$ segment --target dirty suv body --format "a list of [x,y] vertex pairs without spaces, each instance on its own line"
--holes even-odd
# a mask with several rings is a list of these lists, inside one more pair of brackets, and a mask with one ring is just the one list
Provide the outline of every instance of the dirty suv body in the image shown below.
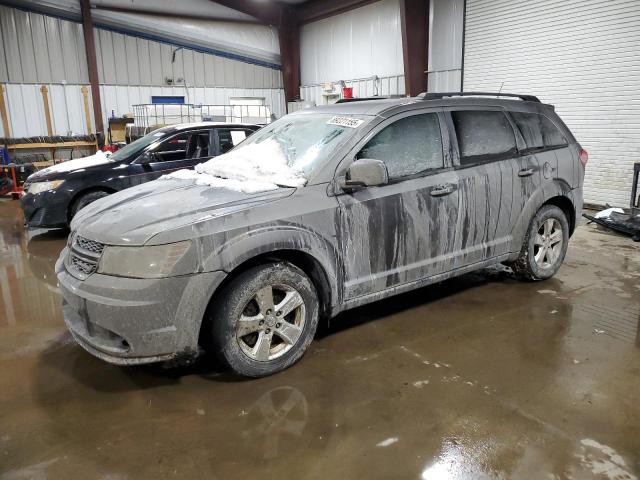
[[238,373],[249,376],[263,376],[284,369],[299,359],[313,338],[319,320],[354,307],[500,262],[509,264],[520,279],[541,280],[551,277],[560,267],[582,206],[582,188],[586,155],[552,107],[526,95],[517,99],[491,98],[482,95],[428,94],[413,98],[354,102],[307,109],[287,116],[258,131],[233,150],[213,161],[101,199],[82,210],[72,222],[68,243],[55,267],[64,299],[64,319],[79,344],[95,355],[115,364],[136,364],[193,356],[202,348],[212,351]]

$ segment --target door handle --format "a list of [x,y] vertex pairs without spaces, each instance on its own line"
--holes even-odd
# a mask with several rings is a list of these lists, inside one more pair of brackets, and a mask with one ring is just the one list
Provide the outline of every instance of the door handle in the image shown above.
[[442,185],[436,187],[430,191],[430,195],[434,197],[444,196],[450,194],[454,191],[454,187],[450,184],[445,184],[447,185]]
[[534,174],[534,169],[532,168],[528,168],[530,169],[523,169],[518,172],[518,176],[521,177],[526,177],[530,176]]

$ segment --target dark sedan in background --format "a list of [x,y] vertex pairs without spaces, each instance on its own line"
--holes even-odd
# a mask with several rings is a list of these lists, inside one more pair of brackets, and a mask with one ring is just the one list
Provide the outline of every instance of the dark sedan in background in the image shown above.
[[99,152],[95,156],[84,159],[71,160],[37,172],[30,176],[24,184],[25,193],[21,200],[26,225],[30,227],[44,227],[49,228],[66,227],[77,212],[91,202],[120,190],[156,179],[162,175],[178,169],[190,168],[212,157],[225,153],[261,127],[257,125],[218,123],[206,123],[173,125],[156,130],[124,147],[108,157]]

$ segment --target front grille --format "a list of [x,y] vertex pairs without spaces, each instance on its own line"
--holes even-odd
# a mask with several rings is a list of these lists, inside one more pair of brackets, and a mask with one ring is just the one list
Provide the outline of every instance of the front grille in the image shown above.
[[81,279],[96,272],[100,257],[104,249],[105,245],[101,243],[73,234],[70,240],[70,252],[68,257],[67,266],[70,272],[75,276]]
[[88,262],[81,259],[73,254],[72,253],[71,261],[72,267],[81,273],[85,275],[89,275],[95,272],[97,267],[97,263]]
[[80,236],[76,236],[75,242],[79,247],[87,251],[100,255],[104,248],[104,244],[94,241],[85,238]]

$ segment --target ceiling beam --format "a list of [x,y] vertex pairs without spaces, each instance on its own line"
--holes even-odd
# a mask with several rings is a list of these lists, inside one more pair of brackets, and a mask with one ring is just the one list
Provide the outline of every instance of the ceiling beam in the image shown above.
[[215,21],[234,22],[246,24],[255,24],[262,23],[257,20],[243,19],[234,19],[221,17],[196,15],[183,12],[177,13],[173,13],[158,11],[150,9],[129,8],[100,5],[95,5],[91,7],[95,10],[101,10],[110,12],[132,14],[150,15],[167,18],[178,19],[196,20]]
[[99,80],[97,66],[96,52],[94,38],[93,24],[89,0],[80,0],[84,41],[89,78],[95,123],[95,129],[97,133],[104,133],[104,128],[100,95]]
[[427,69],[429,18],[429,0],[400,0],[400,8],[405,84],[405,94],[415,96],[422,92],[427,91]]
[[284,12],[288,7],[278,2],[272,1],[244,0],[211,0],[216,3],[233,9],[251,16],[266,24],[274,26],[279,28],[282,24]]
[[342,13],[379,1],[380,0],[310,0],[295,7],[296,14],[298,22],[304,24],[330,17]]

